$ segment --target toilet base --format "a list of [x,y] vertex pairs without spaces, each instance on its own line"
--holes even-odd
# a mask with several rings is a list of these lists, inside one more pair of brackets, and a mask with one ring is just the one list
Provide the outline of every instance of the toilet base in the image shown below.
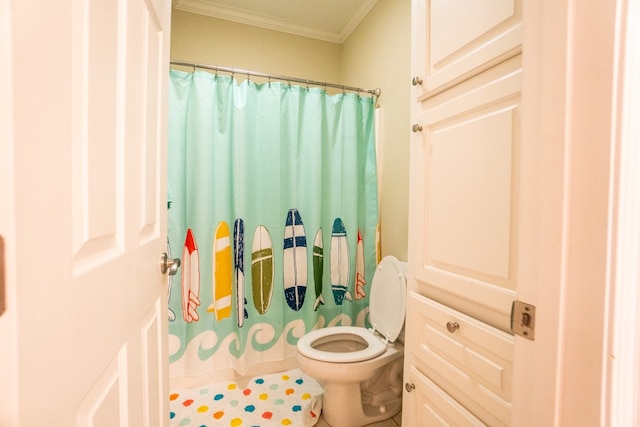
[[402,357],[382,368],[371,380],[360,383],[346,383],[330,382],[325,385],[325,389],[322,414],[326,422],[333,427],[360,427],[364,425],[388,419],[400,412],[402,401]]

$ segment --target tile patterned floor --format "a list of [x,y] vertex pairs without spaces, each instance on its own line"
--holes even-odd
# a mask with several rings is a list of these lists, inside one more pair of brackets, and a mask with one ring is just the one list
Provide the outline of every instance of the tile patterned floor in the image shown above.
[[[383,421],[367,425],[367,427],[401,427],[402,412],[390,419]],[[316,426],[319,427],[331,427],[326,422],[322,416]]]

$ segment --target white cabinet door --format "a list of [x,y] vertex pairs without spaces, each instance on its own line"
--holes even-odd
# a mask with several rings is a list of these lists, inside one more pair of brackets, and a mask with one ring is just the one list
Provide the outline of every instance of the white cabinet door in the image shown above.
[[410,242],[409,265],[414,287],[421,293],[505,331],[510,331],[511,305],[516,296],[518,209],[521,79],[521,59],[519,55],[423,102],[414,122],[422,128],[414,134],[411,145]]
[[166,247],[166,100],[170,19],[170,2],[166,0],[135,1],[87,0],[60,2],[40,1],[2,3],[2,10],[10,12],[11,50],[7,66],[11,67],[13,98],[0,100],[11,112],[12,133],[8,151],[14,197],[12,227],[9,286],[6,316],[11,329],[1,329],[2,337],[9,336],[10,350],[19,363],[6,369],[16,373],[10,413],[8,426],[168,426],[166,327],[166,277],[160,274],[159,260]]
[[451,427],[486,427],[486,424],[481,421],[417,369],[413,366],[404,374],[408,382],[417,388],[408,394],[404,402],[403,415],[403,425],[410,426]]
[[410,147],[409,282],[410,296],[408,306],[405,369],[407,383],[415,385],[415,392],[405,392],[404,400],[407,425],[429,421],[438,425],[511,425],[514,358],[514,339],[510,332],[511,308],[517,293],[520,221],[521,107],[522,101],[521,6],[519,1],[481,2],[418,0],[413,2],[412,67],[420,82],[414,81],[416,98],[412,106],[413,134]]
[[[406,356],[409,365],[408,372],[418,371],[478,419],[491,426],[502,427],[511,425],[514,337],[458,311],[438,303],[414,292],[409,292],[406,337],[412,344],[411,350]],[[416,386],[416,392],[428,395],[427,389],[433,389],[417,375],[419,382]],[[404,411],[403,417],[409,417],[410,411]],[[443,409],[444,415],[449,413]]]
[[[518,258],[522,253],[518,244],[520,200],[519,196],[522,69],[520,54],[420,103],[414,114],[415,131],[412,140],[410,165],[411,186],[410,190],[409,295],[406,335],[405,368],[408,383],[415,384],[417,397],[405,392],[405,411],[409,424],[431,416],[433,410],[412,406],[433,393],[433,387],[414,374],[419,381],[413,382],[410,373],[415,371],[427,378],[441,391],[487,425],[511,426],[512,390],[515,340],[510,331],[511,309],[517,290]],[[438,417],[460,416],[455,406],[448,405]]]
[[520,52],[522,39],[522,0],[414,0],[412,8],[412,21],[413,34],[412,43],[413,67],[412,72],[423,81],[418,86],[416,94],[417,98],[425,98],[450,87]]

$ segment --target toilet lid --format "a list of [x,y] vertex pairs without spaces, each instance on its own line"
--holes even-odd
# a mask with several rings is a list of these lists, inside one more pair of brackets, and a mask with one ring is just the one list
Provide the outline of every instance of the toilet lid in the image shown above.
[[377,267],[371,286],[370,301],[370,320],[373,327],[391,342],[395,341],[400,333],[404,324],[406,309],[406,279],[403,266],[398,259],[392,256],[385,256]]

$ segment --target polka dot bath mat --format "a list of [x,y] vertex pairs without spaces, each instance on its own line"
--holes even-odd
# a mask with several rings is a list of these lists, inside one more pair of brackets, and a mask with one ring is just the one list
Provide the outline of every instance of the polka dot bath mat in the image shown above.
[[231,381],[211,384],[201,387],[172,389],[170,397],[170,427],[184,426],[205,427],[219,426],[244,427],[289,426],[298,427],[315,425],[319,418],[322,406],[323,390],[316,380],[306,375],[297,368],[286,372],[253,377],[244,385]]

